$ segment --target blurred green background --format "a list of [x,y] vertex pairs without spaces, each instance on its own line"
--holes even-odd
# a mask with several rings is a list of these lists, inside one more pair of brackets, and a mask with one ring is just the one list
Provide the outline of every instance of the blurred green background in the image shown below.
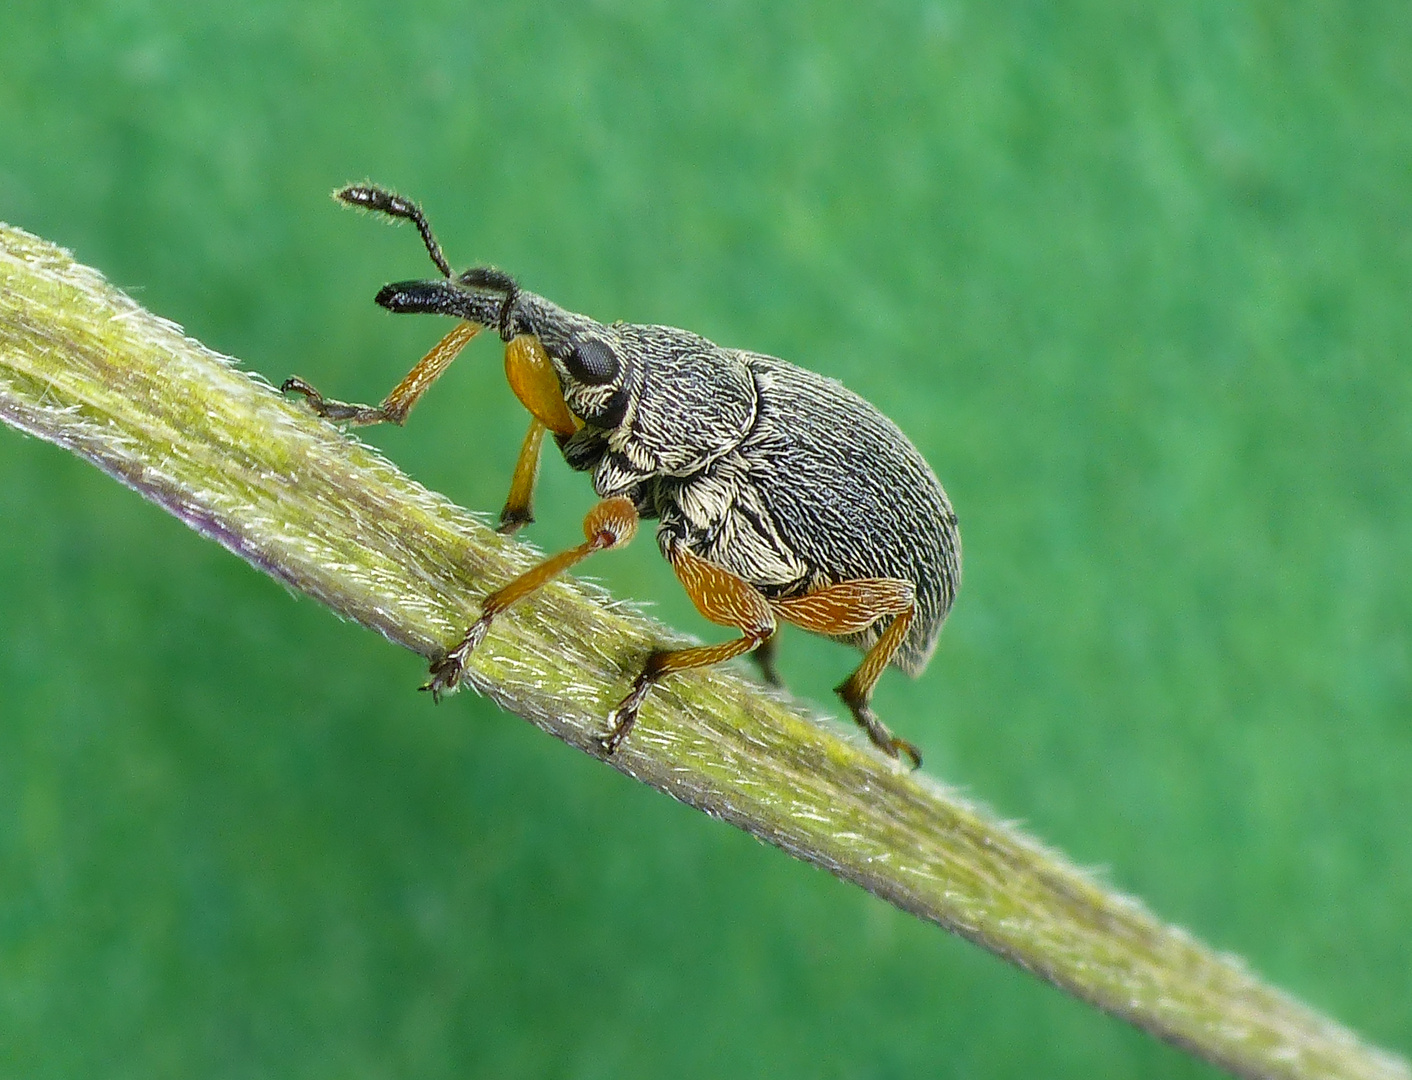
[[[1412,1051],[1412,574],[1412,25],[1405,2],[969,3],[265,3],[12,3],[0,17],[0,218],[64,244],[159,313],[276,382],[295,371],[334,395],[377,400],[445,327],[381,314],[370,299],[382,282],[431,272],[414,235],[336,208],[327,191],[368,176],[422,200],[454,264],[493,261],[557,302],[599,317],[677,324],[837,375],[891,414],[922,448],[956,501],[966,545],[966,584],[935,661],[920,681],[884,677],[879,713],[925,751],[929,768],[1379,1043]],[[278,587],[67,454],[0,429],[0,1073],[17,1076],[408,1077],[1202,1077],[1214,1072],[858,891],[651,793],[466,694],[437,709],[416,692],[421,662]],[[368,434],[412,475],[470,507],[498,510],[523,429],[493,344],[479,341],[421,405],[408,428]],[[648,541],[591,566],[615,591],[712,640]],[[573,543],[592,493],[557,460],[545,463],[534,543]],[[784,639],[783,674],[824,704],[855,655],[795,632]]]

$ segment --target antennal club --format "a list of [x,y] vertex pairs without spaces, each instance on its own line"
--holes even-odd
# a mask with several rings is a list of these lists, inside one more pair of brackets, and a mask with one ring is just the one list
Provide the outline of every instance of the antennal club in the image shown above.
[[381,212],[393,217],[411,221],[417,228],[431,259],[445,277],[450,278],[454,275],[421,209],[414,203],[389,191],[373,186],[351,185],[335,192],[333,197],[350,205]]

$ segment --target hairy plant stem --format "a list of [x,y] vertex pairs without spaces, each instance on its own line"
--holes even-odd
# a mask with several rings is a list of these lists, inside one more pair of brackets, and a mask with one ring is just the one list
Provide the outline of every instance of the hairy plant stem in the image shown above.
[[[725,671],[705,671],[672,678],[651,697],[632,736],[610,760],[611,766],[979,944],[1084,1000],[1241,1076],[1292,1078],[1410,1078],[1408,1065],[1255,978],[1238,959],[1216,953],[924,775],[901,773],[893,763],[810,719],[805,708]],[[536,554],[410,480],[384,459],[136,304],[65,252],[16,228],[0,225],[0,419],[84,458],[270,575],[425,657],[457,640],[482,596],[536,562]],[[466,672],[471,685],[506,709],[595,756],[605,717],[654,645],[671,639],[668,631],[577,582],[558,581],[502,617]]]

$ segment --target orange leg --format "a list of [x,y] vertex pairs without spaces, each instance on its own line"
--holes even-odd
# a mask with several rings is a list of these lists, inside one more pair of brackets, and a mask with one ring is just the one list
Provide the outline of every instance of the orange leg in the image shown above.
[[553,365],[539,340],[531,335],[523,334],[516,337],[507,344],[505,354],[505,367],[507,380],[516,396],[530,413],[544,424],[547,429],[562,439],[572,436],[580,425],[567,408]]
[[743,637],[728,642],[652,653],[629,693],[610,714],[610,733],[601,741],[605,753],[613,754],[632,729],[641,706],[652,686],[668,673],[717,664],[759,647],[775,633],[777,624],[767,599],[745,580],[702,559],[683,548],[673,548],[668,557],[677,576],[700,613],[710,621],[742,630]]
[[[533,520],[531,505],[544,431],[548,429],[562,440],[574,434],[579,426],[564,402],[555,371],[541,343],[532,335],[520,335],[507,344],[505,354],[506,375],[513,392],[534,418],[521,449],[511,487],[500,518],[500,532],[511,533]],[[419,398],[479,331],[481,325],[463,320],[423,357],[379,406],[358,405],[327,399],[298,376],[286,380],[280,390],[302,394],[316,413],[328,419],[362,425],[390,422],[401,425]]]
[[543,422],[536,417],[532,418],[517,460],[510,490],[500,514],[498,531],[504,534],[512,534],[525,525],[534,522],[532,501],[544,435],[546,428]]
[[566,407],[554,368],[538,339],[530,335],[519,335],[507,344],[505,354],[506,377],[515,395],[532,415],[532,421],[521,448],[510,489],[500,516],[499,531],[509,535],[533,520],[532,502],[544,432],[549,429],[561,442],[577,431],[578,423]]
[[870,703],[874,686],[904,639],[914,616],[915,591],[912,583],[896,579],[864,579],[828,586],[800,596],[771,601],[777,617],[815,633],[832,636],[861,632],[888,615],[894,618],[864,657],[858,668],[836,690],[873,743],[895,759],[904,753],[917,768],[922,763],[917,747],[893,734],[873,713]]
[[480,618],[471,626],[458,644],[430,667],[431,679],[421,689],[430,691],[438,702],[441,694],[453,690],[460,682],[467,658],[483,640],[494,618],[512,605],[535,591],[594,552],[622,546],[630,541],[636,533],[639,517],[631,500],[621,496],[604,500],[595,506],[584,519],[585,543],[550,557],[484,599]]
[[357,405],[326,399],[310,385],[298,377],[290,377],[281,385],[281,392],[296,392],[307,398],[310,407],[319,415],[335,421],[346,421],[358,426],[387,422],[402,425],[411,409],[426,390],[445,370],[464,347],[483,328],[478,324],[462,320],[428,352],[378,406]]

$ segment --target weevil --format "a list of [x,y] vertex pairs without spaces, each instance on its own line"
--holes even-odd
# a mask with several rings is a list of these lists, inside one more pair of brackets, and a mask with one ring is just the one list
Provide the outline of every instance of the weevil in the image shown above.
[[459,642],[432,663],[426,689],[437,699],[460,683],[466,663],[499,614],[584,558],[630,542],[641,520],[656,520],[660,550],[703,617],[742,634],[724,643],[654,651],[609,717],[601,749],[611,755],[627,737],[652,686],[673,672],[713,665],[750,652],[772,683],[774,636],[783,621],[863,650],[862,663],[835,689],[872,742],[886,754],[921,765],[918,749],[886,728],[871,709],[872,690],[888,663],[916,676],[930,659],[961,580],[961,549],[956,515],[935,474],[894,423],[843,384],[771,356],[719,346],[693,332],[664,326],[598,322],[519,287],[510,274],[485,266],[454,274],[419,206],[379,187],[355,184],[334,193],[342,202],[413,222],[442,278],[388,283],[375,298],[388,311],[450,316],[460,321],[376,407],[332,401],[295,376],[280,388],[303,396],[316,413],[334,422],[403,424],[417,400],[479,331],[491,327],[503,340],[508,383],[531,417],[499,524],[507,534],[532,520],[532,496],[544,435],[549,432],[571,469],[589,473],[599,501],[584,519],[585,542],[548,559],[484,598],[480,614]]

